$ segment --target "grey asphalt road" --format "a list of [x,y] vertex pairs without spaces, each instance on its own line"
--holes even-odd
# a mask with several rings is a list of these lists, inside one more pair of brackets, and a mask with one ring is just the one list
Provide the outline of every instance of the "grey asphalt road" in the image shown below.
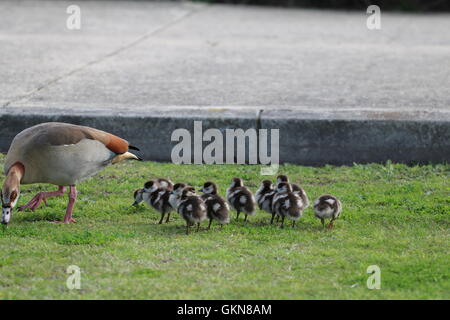
[[[381,30],[368,30],[366,26],[367,13],[357,12],[214,5],[184,2],[108,1],[0,1],[0,104],[4,110],[28,108],[86,109],[123,110],[139,113],[139,109],[154,107],[255,107],[264,109],[287,108],[306,110],[324,109],[333,111],[358,109],[448,112],[450,105],[450,14],[411,14],[382,12]],[[66,29],[66,7],[75,3],[81,7],[81,30]]]

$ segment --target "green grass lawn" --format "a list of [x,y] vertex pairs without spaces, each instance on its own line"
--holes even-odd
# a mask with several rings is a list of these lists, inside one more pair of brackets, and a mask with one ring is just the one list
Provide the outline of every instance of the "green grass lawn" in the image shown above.
[[[292,181],[303,185],[312,201],[322,193],[334,193],[342,202],[344,211],[331,232],[322,231],[319,220],[313,217],[312,209],[308,208],[296,227],[282,229],[269,223],[270,215],[260,211],[247,222],[233,220],[221,232],[215,223],[211,231],[204,230],[207,220],[200,232],[185,236],[184,221],[175,213],[170,224],[156,225],[160,214],[143,204],[137,208],[131,208],[132,192],[152,177],[167,177],[176,182],[186,182],[197,187],[208,179],[217,182],[223,195],[233,176],[241,177],[254,192],[263,178],[259,173],[260,166],[228,165],[178,165],[148,162],[129,162],[110,167],[78,186],[79,196],[74,215],[79,223],[68,225],[53,225],[48,220],[62,219],[68,198],[50,198],[49,205],[32,212],[14,212],[11,225],[0,233],[0,297],[4,299],[104,299],[108,298],[161,299],[390,299],[450,299],[449,231],[450,221],[450,165],[409,166],[395,164],[379,165],[329,166],[318,168],[289,165],[280,166],[280,172],[289,175]],[[78,265],[81,270],[81,290],[69,290],[66,286],[68,265]],[[369,290],[366,286],[369,265],[378,265],[381,269],[381,290]],[[23,205],[37,192],[56,188],[48,185],[24,185],[19,205]],[[5,156],[0,156],[1,167]]]

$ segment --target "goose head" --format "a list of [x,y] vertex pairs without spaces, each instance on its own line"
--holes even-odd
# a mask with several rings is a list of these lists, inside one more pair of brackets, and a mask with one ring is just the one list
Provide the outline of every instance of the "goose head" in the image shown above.
[[277,189],[275,190],[279,193],[285,193],[292,192],[292,188],[290,184],[286,182],[281,182],[277,184]]
[[10,188],[9,186],[5,185],[2,190],[1,194],[2,214],[1,223],[5,225],[6,225],[10,222],[12,214],[13,209],[17,203],[20,195],[20,191],[18,187],[14,187]]
[[150,180],[144,184],[144,189],[143,187],[144,192],[149,193],[151,193],[155,191],[159,188],[159,183],[155,180]]
[[9,169],[2,189],[0,194],[2,209],[2,215],[1,222],[3,225],[7,225],[11,219],[13,209],[17,203],[20,195],[20,182],[24,174],[25,170],[24,165],[17,163]]
[[273,189],[273,186],[271,181],[269,180],[264,180],[261,182],[261,186],[262,190],[268,190]]
[[191,187],[185,187],[181,193],[180,199],[184,200],[191,196],[194,196],[195,194],[195,188]]
[[205,183],[202,189],[198,190],[201,192],[204,192],[206,194],[217,194],[217,187],[215,183],[209,181]]
[[135,189],[133,196],[135,201],[134,202],[132,205],[135,206],[137,206],[139,203],[143,201],[143,195],[144,189],[137,189],[136,191]]
[[181,194],[181,193],[186,186],[186,184],[182,183],[176,183],[173,187],[173,189],[171,193],[172,194],[177,195]]
[[277,183],[283,182],[287,182],[287,183],[289,182],[289,178],[285,175],[278,175],[277,178]]
[[243,180],[240,178],[233,178],[230,186],[231,188],[240,187],[244,186]]

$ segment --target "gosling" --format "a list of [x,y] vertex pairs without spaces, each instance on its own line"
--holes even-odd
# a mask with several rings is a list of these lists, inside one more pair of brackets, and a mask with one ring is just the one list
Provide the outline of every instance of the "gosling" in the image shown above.
[[289,178],[285,175],[279,175],[277,178],[277,184],[281,182],[285,182],[291,184],[293,192],[300,196],[301,197],[304,204],[304,207],[305,209],[309,207],[309,200],[305,190],[296,184],[290,183]]
[[173,189],[169,197],[169,202],[172,208],[176,210],[177,210],[181,194],[183,190],[187,185],[184,183],[176,183],[173,187]]
[[237,212],[236,220],[238,219],[241,211],[245,213],[245,217],[244,221],[247,221],[247,216],[255,214],[256,201],[252,193],[249,189],[245,187],[241,178],[233,178],[231,184],[226,193],[228,202]]
[[230,222],[229,213],[229,207],[225,200],[218,194],[218,189],[215,183],[211,182],[205,182],[203,188],[198,191],[205,193],[201,197],[205,203],[207,208],[207,214],[209,221],[208,230],[210,229],[213,219],[218,221],[220,223],[220,227],[222,230],[223,225]]
[[200,223],[207,217],[207,209],[205,204],[201,198],[190,190],[189,188],[185,188],[182,192],[180,197],[180,201],[178,207],[178,212],[183,218],[186,222],[186,234],[189,235],[189,227],[195,224],[197,224],[196,232],[198,232],[200,227]]
[[164,218],[167,212],[166,224],[168,223],[170,218],[170,212],[173,210],[169,202],[169,198],[171,191],[165,188],[161,187],[157,179],[149,181],[145,183],[143,194],[142,196],[144,201],[149,205],[161,213],[161,217],[158,224],[162,224]]
[[260,209],[269,213],[272,215],[271,222],[269,223],[273,224],[275,214],[272,209],[273,199],[276,192],[273,187],[273,186],[272,182],[268,180],[264,180],[263,182],[262,180],[260,187],[257,191],[255,195],[256,200]]
[[272,209],[274,213],[281,217],[281,228],[284,228],[284,222],[285,218],[292,220],[292,227],[294,227],[297,220],[302,216],[305,205],[299,195],[293,192],[292,186],[286,182],[282,182],[277,184],[277,193],[274,198],[273,203],[273,207]]
[[[143,201],[143,195],[145,187],[145,183],[144,185],[144,188],[142,188],[135,190],[133,195],[134,201],[133,206],[136,206]],[[162,178],[157,178],[156,180],[161,188],[166,188],[164,189],[172,190],[173,186],[173,184],[170,180]],[[150,181],[146,182],[147,183]]]
[[325,219],[331,219],[327,227],[328,230],[332,229],[334,225],[333,224],[335,220],[339,217],[342,211],[342,204],[335,196],[326,194],[327,195],[322,195],[314,201],[314,212],[316,217],[320,219],[323,227],[325,228]]

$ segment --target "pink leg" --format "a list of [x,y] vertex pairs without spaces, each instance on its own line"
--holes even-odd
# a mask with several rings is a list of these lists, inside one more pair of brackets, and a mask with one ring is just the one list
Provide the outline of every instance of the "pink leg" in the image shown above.
[[71,185],[70,187],[69,198],[69,202],[67,207],[66,214],[64,218],[64,223],[76,222],[76,220],[72,218],[73,209],[77,196],[77,191],[75,185]]
[[75,185],[71,185],[70,187],[69,196],[69,200],[65,215],[64,220],[63,222],[59,221],[55,221],[55,223],[61,223],[68,224],[72,222],[76,223],[76,221],[73,217],[72,219],[73,208],[76,200],[77,195],[77,191]]
[[46,198],[52,197],[55,196],[60,196],[65,194],[66,188],[63,186],[59,186],[58,190],[57,191],[49,192],[41,192],[35,195],[27,204],[23,206],[17,210],[22,211],[26,209],[29,209],[33,211],[38,208],[42,201],[43,202],[47,205]]

